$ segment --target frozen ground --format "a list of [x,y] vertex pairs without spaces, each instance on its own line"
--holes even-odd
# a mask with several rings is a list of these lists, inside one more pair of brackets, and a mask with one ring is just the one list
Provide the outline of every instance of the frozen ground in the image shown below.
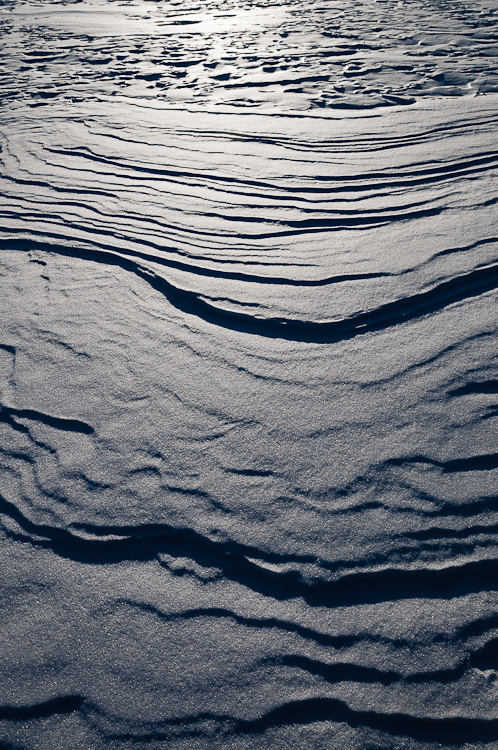
[[422,750],[498,748],[498,499],[497,234],[498,10],[496,3],[358,2],[165,3],[1,3],[3,49],[0,116],[0,544],[1,553],[0,750],[224,750]]

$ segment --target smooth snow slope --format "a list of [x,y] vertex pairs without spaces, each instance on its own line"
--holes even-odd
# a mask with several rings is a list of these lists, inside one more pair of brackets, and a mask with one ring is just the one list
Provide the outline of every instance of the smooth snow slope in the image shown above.
[[168,3],[2,3],[3,48],[0,119],[0,521],[2,564],[0,679],[0,750],[262,748],[365,750],[498,747],[498,514],[496,418],[498,414],[497,322],[498,236],[496,221],[498,7],[494,4],[406,2]]

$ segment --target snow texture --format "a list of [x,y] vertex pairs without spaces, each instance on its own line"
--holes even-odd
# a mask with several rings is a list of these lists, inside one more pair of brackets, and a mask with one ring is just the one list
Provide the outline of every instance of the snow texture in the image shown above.
[[2,39],[0,97],[0,538],[1,559],[0,750],[416,750],[498,748],[498,466],[497,231],[498,7],[496,1],[363,0],[48,2],[2,1],[0,11]]

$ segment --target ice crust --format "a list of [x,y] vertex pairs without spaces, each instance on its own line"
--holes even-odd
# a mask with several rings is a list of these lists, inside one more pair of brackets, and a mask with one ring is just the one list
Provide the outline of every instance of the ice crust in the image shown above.
[[167,3],[2,3],[0,16],[4,44],[0,114],[0,515],[1,551],[0,750],[261,748],[373,750],[498,747],[498,505],[496,291],[498,281],[496,3],[353,2]]

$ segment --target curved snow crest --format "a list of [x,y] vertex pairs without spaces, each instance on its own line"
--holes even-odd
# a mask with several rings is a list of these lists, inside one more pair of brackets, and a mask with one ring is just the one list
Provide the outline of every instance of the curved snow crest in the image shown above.
[[[479,228],[488,226],[495,210],[498,155],[494,141],[494,99],[467,101],[464,108],[445,103],[440,114],[431,106],[412,111],[408,124],[403,110],[376,117],[377,137],[372,139],[370,118],[333,121],[336,138],[325,137],[327,122],[309,118],[286,134],[284,125],[252,116],[253,135],[240,128],[240,116],[190,114],[191,130],[186,132],[180,112],[168,111],[168,127],[163,126],[161,110],[150,111],[151,126],[132,124],[130,107],[102,106],[82,125],[78,117],[50,119],[42,136],[37,118],[29,116],[18,132],[4,125],[1,240],[4,248],[34,249],[77,255],[124,268],[147,280],[180,310],[226,328],[302,341],[323,341],[375,330],[495,288],[497,236]],[[82,145],[60,146],[69,139]]]

